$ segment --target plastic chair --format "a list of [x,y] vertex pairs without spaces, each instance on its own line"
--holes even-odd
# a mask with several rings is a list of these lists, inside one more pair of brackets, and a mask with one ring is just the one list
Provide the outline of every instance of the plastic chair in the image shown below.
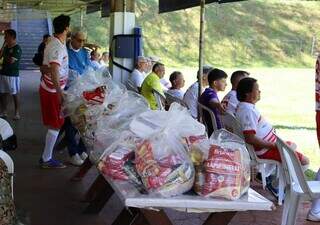
[[134,92],[139,93],[139,89],[138,91],[137,87],[134,86],[131,81],[128,81],[127,84],[127,89]]
[[154,96],[157,103],[158,110],[165,110],[165,105],[164,105],[166,101],[165,95],[164,97],[160,92],[156,91],[158,90],[153,89],[152,91]]
[[[283,170],[281,163],[275,160],[261,159],[257,156],[252,145],[248,144],[246,144],[251,160],[251,166],[256,166],[261,174],[263,189],[265,189],[266,185],[267,170],[266,166],[276,166],[277,170],[277,174],[279,179],[279,183],[278,204],[281,205],[284,199],[284,192],[285,184]],[[222,124],[222,125],[225,129],[237,135],[244,140],[244,138],[240,123],[234,116],[229,113],[226,113],[220,116]]]
[[170,105],[174,102],[175,102],[187,108],[188,110],[188,106],[187,105],[183,100],[176,97],[170,94],[165,92],[166,102],[169,106]]
[[0,150],[0,157],[4,162],[8,170],[9,175],[11,176],[11,183],[12,199],[13,197],[13,180],[14,168],[14,164],[12,159],[7,153],[2,150]]
[[208,113],[210,117],[213,130],[214,131],[218,130],[217,129],[217,125],[215,116],[212,110],[206,106],[198,102],[198,106],[200,114],[201,119],[202,117],[203,124],[206,126],[207,132],[209,128],[208,127],[208,121],[207,121],[203,119],[204,117],[204,112],[207,112]]
[[290,148],[281,138],[277,137],[276,143],[281,155],[283,168],[286,180],[286,194],[284,203],[284,207],[282,217],[282,221],[281,225],[294,225],[300,200],[312,200],[320,198],[320,181],[306,181],[303,170],[299,161],[293,149]]

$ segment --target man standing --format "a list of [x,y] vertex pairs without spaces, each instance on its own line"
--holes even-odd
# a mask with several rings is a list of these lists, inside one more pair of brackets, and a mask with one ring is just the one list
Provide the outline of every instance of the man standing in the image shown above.
[[151,110],[156,110],[158,106],[155,98],[153,94],[153,90],[157,91],[164,96],[164,95],[160,81],[161,77],[162,79],[165,73],[165,69],[164,64],[158,62],[153,66],[152,71],[144,80],[141,87],[141,93],[146,99],[150,105]]
[[46,137],[44,150],[40,162],[40,166],[43,168],[65,168],[64,164],[52,158],[52,154],[55,143],[59,133],[59,131],[64,122],[64,118],[61,114],[61,106],[63,99],[63,90],[67,83],[69,67],[68,60],[68,54],[66,46],[66,41],[70,23],[70,16],[60,15],[53,20],[53,25],[55,34],[46,47],[44,53],[44,57],[43,64],[47,66],[50,69],[42,76],[39,90],[42,115],[43,122],[46,127],[48,127],[48,131]]
[[3,58],[3,67],[0,74],[0,78],[1,108],[1,113],[0,117],[7,117],[7,101],[8,95],[12,95],[14,103],[15,109],[15,114],[14,119],[20,119],[18,94],[20,90],[19,66],[20,61],[22,52],[20,47],[16,41],[16,30],[9,29],[5,31],[4,44],[0,51],[0,58]]
[[[86,68],[90,65],[90,61],[89,54],[85,48],[83,48],[86,38],[86,33],[79,29],[80,28],[76,28],[72,30],[71,37],[71,41],[67,45],[68,54],[69,60],[69,77],[68,84],[74,80],[77,76],[81,76],[84,72]],[[75,137],[77,133],[77,129],[73,126],[69,117],[65,118],[65,122],[63,127],[65,131],[65,135],[67,140],[67,146],[70,157],[70,163],[73,165],[78,166],[82,165],[84,161],[87,157],[86,150],[85,146],[81,139],[78,144]]]

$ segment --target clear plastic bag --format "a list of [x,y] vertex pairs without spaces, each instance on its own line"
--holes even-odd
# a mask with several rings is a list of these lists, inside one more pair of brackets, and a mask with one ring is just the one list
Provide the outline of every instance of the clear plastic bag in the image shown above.
[[[118,107],[122,99],[129,95],[127,95],[125,87],[117,84],[111,80],[107,70],[94,71],[91,69],[87,69],[84,74],[73,81],[66,92],[66,96],[64,101],[63,112],[64,116],[70,116],[72,123],[78,130],[89,152],[94,151],[95,138],[95,134],[98,128],[98,120],[104,115],[112,114]],[[98,154],[93,154],[91,158],[99,158],[102,152]]]
[[148,111],[139,115],[130,124],[130,130],[144,140],[137,148],[135,152],[135,157],[136,169],[142,180],[147,190],[151,192],[158,193],[165,197],[168,197],[181,194],[191,189],[194,181],[194,168],[185,149],[186,147],[183,141],[184,137],[203,135],[205,131],[204,126],[192,118],[186,109],[178,104],[173,103],[168,111]]
[[117,101],[115,106],[112,111],[104,112],[102,116],[98,118],[97,127],[95,131],[94,149],[95,158],[99,158],[102,153],[114,142],[119,139],[122,132],[129,130],[129,125],[132,120],[143,112],[149,110],[149,106],[145,99],[142,96],[130,91],[125,94],[121,96],[123,97]]
[[105,150],[98,163],[98,168],[103,175],[113,179],[122,180],[127,180],[134,184],[141,193],[147,193],[143,186],[140,178],[135,168],[134,163],[134,154],[136,147],[141,141],[141,139],[137,137],[132,133],[128,131],[124,131],[116,141],[109,147]]
[[235,200],[241,197],[245,193],[247,192],[250,184],[250,157],[245,144],[239,137],[223,129],[215,132],[212,135],[209,139],[192,146],[191,152],[191,158],[195,165],[196,175],[194,189],[198,194],[208,197],[220,197],[231,200]]

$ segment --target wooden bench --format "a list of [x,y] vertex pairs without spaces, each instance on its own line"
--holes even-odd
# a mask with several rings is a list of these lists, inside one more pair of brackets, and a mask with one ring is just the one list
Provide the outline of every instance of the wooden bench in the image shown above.
[[168,208],[189,213],[195,212],[200,213],[210,213],[207,219],[203,224],[205,225],[214,224],[225,225],[229,223],[237,211],[259,210],[266,211],[271,211],[274,207],[273,203],[262,196],[252,189],[250,188],[247,194],[244,195],[239,199],[235,201],[231,201],[222,199],[206,198],[198,195],[187,195],[187,194],[169,198],[165,198],[155,195],[148,195],[140,194],[137,190],[131,183],[124,181],[117,181],[106,178],[103,181],[103,177],[101,174],[98,179],[100,184],[99,190],[100,194],[96,194],[94,199],[86,210],[87,213],[97,212],[102,209],[105,203],[109,200],[113,193],[117,194],[117,195],[123,203],[123,209],[116,219],[111,223],[114,225],[138,224],[163,225],[170,225],[172,224],[170,220],[163,209]]

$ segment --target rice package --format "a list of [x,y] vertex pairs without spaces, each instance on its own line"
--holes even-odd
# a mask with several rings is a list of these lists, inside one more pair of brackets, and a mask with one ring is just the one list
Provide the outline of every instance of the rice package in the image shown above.
[[194,189],[198,194],[208,197],[220,197],[231,200],[235,200],[241,197],[245,193],[247,192],[250,184],[250,158],[244,142],[240,138],[225,130],[221,130],[214,132],[208,141],[205,141],[193,147],[191,151],[193,155],[199,154],[194,161],[196,164],[196,179]]

